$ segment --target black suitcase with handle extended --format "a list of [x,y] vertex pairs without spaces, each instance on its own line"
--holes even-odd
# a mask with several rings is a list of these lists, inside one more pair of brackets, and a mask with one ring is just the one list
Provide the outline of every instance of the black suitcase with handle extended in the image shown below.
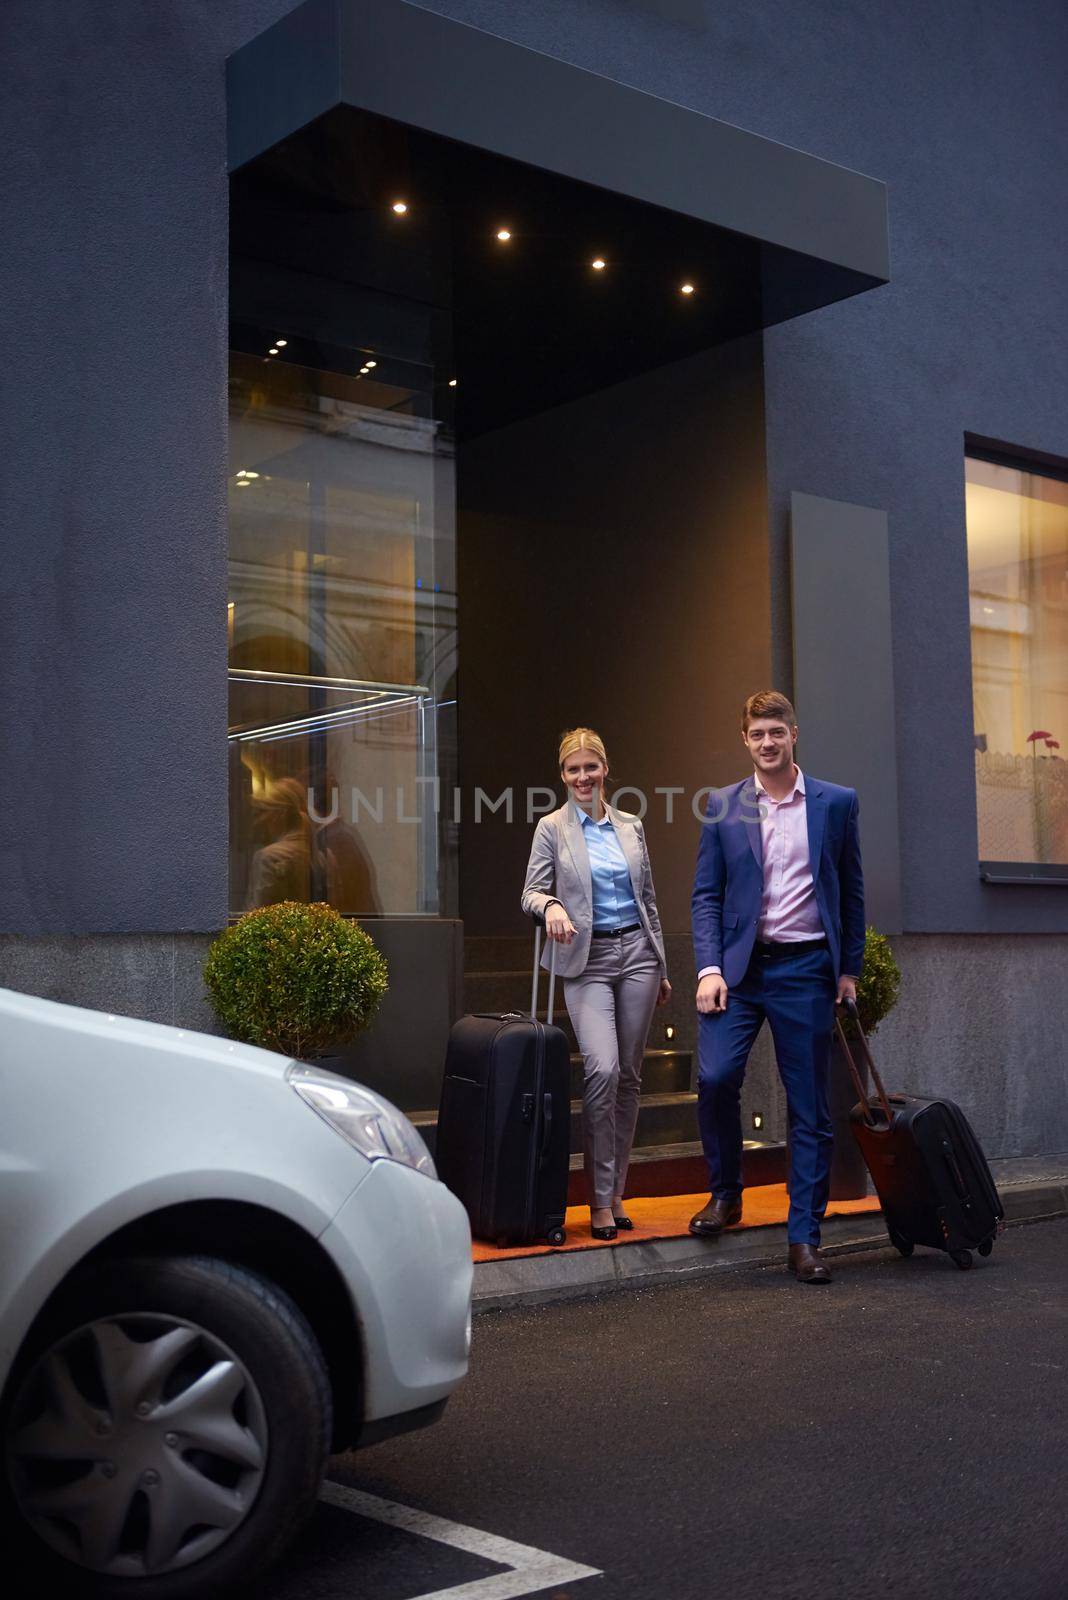
[[536,1017],[541,931],[537,927],[530,1017],[519,1013],[467,1015],[450,1030],[434,1158],[440,1178],[466,1206],[474,1236],[504,1247],[546,1241],[552,1245],[564,1244],[570,1149],[570,1052],[566,1035],[552,1023],[555,976],[555,944],[551,945],[547,1023],[539,1022]]
[[871,1101],[866,1093],[840,1018],[835,1017],[838,1037],[861,1101],[850,1112],[851,1129],[871,1173],[893,1245],[904,1255],[911,1255],[916,1243],[946,1251],[960,1269],[972,1266],[972,1249],[989,1256],[1002,1223],[1003,1207],[980,1144],[960,1107],[950,1101],[886,1093],[860,1023],[855,1004],[846,1006],[876,1091]]

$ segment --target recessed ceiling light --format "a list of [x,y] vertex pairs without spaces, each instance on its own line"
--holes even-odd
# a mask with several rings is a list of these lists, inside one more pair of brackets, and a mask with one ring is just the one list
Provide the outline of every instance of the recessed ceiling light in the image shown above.
[[375,368],[377,364],[376,360],[368,360],[364,365],[369,369]]
[[591,265],[594,270],[605,270],[607,263],[602,257],[597,257],[592,260]]
[[247,472],[243,469],[236,471],[236,477],[241,480],[247,476]]
[[458,380],[454,378],[449,381],[448,386],[453,388],[457,387]]
[[689,282],[681,284],[680,292],[685,295],[692,295],[695,291],[695,286]]
[[277,355],[279,351],[278,347],[271,347],[268,353],[271,357]]
[[247,479],[239,479],[236,485],[238,487],[246,487],[250,486]]
[[360,374],[363,375],[367,374],[370,369],[365,365],[360,369]]
[[512,236],[511,231],[507,228],[501,228],[497,230],[496,237],[500,242],[507,242],[511,240]]
[[280,338],[275,341],[276,345],[280,348],[286,346],[288,341],[284,338]]
[[393,202],[392,208],[393,212],[398,215],[403,215],[407,214],[409,208],[407,202],[401,200]]

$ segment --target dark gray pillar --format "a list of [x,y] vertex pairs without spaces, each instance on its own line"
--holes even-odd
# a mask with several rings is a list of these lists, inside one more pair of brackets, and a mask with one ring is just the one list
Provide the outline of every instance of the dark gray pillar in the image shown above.
[[[898,808],[887,518],[882,510],[796,493],[791,496],[791,543],[795,705],[799,717],[801,766],[822,777],[858,789],[868,922],[884,933],[901,932]],[[835,1200],[863,1196],[868,1188],[866,1167],[849,1131],[848,1113],[857,1096],[836,1044],[831,1057],[831,1108],[836,1130],[830,1192]]]
[[884,511],[794,492],[791,498],[791,529],[794,701],[798,713],[800,765],[822,778],[858,789],[868,922],[887,934],[901,931],[898,800],[887,517]]

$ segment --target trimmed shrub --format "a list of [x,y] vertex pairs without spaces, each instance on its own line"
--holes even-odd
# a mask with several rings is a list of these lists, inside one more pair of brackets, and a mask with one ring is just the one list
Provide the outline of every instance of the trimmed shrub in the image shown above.
[[861,974],[857,984],[857,1004],[862,1026],[870,1037],[898,1001],[901,974],[893,955],[888,939],[871,926],[866,928],[864,956]]
[[286,901],[248,912],[212,942],[204,967],[204,979],[217,1016],[233,1038],[298,1058],[330,1053],[346,1045],[371,1022],[389,985],[387,963],[368,934],[356,923],[346,919],[328,904]]

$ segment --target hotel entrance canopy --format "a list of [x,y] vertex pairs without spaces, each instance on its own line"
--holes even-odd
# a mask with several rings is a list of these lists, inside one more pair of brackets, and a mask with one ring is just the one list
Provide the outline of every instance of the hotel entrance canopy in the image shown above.
[[228,63],[229,161],[233,172],[325,116],[345,107],[448,142],[458,162],[477,151],[662,212],[661,222],[674,239],[689,238],[688,252],[713,268],[706,283],[731,310],[717,337],[773,324],[889,281],[886,192],[883,183],[401,0],[310,0],[234,54]]

